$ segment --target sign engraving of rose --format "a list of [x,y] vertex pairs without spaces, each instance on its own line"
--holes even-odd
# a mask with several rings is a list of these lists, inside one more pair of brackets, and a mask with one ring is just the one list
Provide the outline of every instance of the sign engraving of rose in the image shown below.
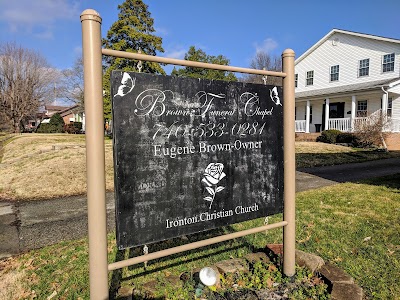
[[221,191],[226,187],[218,186],[218,184],[222,178],[223,179],[226,175],[223,171],[224,165],[221,163],[210,163],[206,168],[203,175],[202,183],[204,183],[207,191],[211,196],[207,196],[203,198],[206,201],[210,202],[209,209],[211,209],[216,193],[217,193]]

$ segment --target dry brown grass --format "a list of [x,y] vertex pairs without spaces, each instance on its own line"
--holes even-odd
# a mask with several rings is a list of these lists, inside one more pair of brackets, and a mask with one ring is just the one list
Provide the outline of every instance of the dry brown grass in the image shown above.
[[0,260],[0,299],[7,299],[12,300],[32,298],[29,296],[32,296],[31,292],[26,291],[26,273],[24,270],[20,270],[21,262],[16,258],[9,258]]
[[[55,197],[82,194],[86,193],[86,178],[85,139],[84,135],[72,135],[62,134],[58,135],[50,134],[27,134],[17,137],[4,147],[4,154],[0,169],[1,174],[0,179],[0,197],[8,199],[25,199],[29,200],[44,199]],[[106,184],[107,190],[113,190],[112,151],[111,141],[105,141],[106,157]]]
[[[53,134],[22,134],[8,140],[4,148],[4,155],[0,165],[0,199],[19,200],[35,200],[77,195],[86,193],[86,162],[85,135]],[[312,142],[296,142],[296,158],[298,167],[307,167],[321,165],[328,165],[391,157],[392,154],[372,153],[364,153],[352,148],[336,145]],[[110,191],[114,190],[112,148],[112,140],[105,140],[106,166],[106,189]]]
[[338,145],[316,142],[296,142],[296,153],[344,153],[355,152],[357,151],[352,148]]

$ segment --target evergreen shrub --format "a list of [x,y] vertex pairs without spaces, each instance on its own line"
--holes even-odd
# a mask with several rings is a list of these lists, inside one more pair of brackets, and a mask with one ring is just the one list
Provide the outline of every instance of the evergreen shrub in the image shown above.
[[336,143],[339,143],[350,144],[355,147],[359,146],[360,142],[358,137],[352,133],[341,133],[337,136],[336,141]]
[[335,144],[337,141],[337,136],[342,132],[338,130],[326,130],[321,133],[321,135],[317,138],[317,142],[322,142],[331,144]]
[[69,124],[66,124],[64,127],[64,131],[68,133],[73,134],[79,133],[82,129],[82,122],[73,122]]
[[64,126],[65,124],[63,118],[57,113],[52,116],[49,123],[40,124],[38,129],[37,130],[38,133],[63,133],[64,131]]

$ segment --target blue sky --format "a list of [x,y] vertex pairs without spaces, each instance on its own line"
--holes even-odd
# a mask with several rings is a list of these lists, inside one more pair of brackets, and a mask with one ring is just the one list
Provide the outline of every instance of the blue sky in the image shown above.
[[[248,67],[257,50],[263,50],[275,55],[280,55],[285,48],[292,48],[298,57],[330,31],[335,28],[400,39],[400,0],[376,0],[298,1],[288,0],[284,1],[254,0],[203,0],[199,1],[179,0],[143,0],[148,6],[155,23],[156,34],[162,37],[165,52],[159,55],[181,59],[192,44],[209,54],[216,55],[221,54],[227,57],[233,66]],[[101,0],[35,0],[0,0],[0,43],[15,42],[21,46],[39,51],[54,68],[63,69],[72,67],[74,60],[81,54],[81,28],[79,16],[84,9],[92,8],[98,11],[103,19],[102,32],[103,37],[111,25],[117,18],[118,12],[117,5],[123,1]]]

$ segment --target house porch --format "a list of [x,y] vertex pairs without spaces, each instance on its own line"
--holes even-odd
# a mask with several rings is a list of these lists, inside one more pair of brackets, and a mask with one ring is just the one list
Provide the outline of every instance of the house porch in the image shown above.
[[305,99],[296,99],[295,120],[295,129],[296,133],[314,133],[329,129],[336,129],[345,132],[352,132],[359,122],[368,122],[382,112],[384,116],[389,117],[385,131],[390,132],[400,132],[400,98],[399,94],[389,93],[384,93],[376,91],[374,92],[343,96],[337,96],[329,98]]

